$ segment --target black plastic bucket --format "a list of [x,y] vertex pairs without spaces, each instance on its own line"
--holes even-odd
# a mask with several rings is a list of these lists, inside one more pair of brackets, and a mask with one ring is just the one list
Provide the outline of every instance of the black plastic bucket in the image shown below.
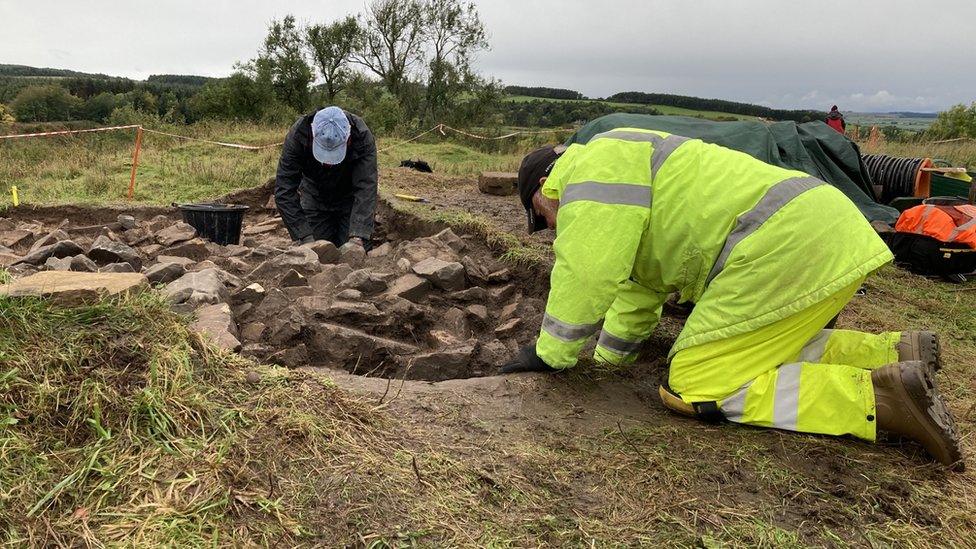
[[244,214],[250,208],[244,205],[226,204],[208,204],[173,204],[181,210],[184,221],[195,228],[198,235],[220,245],[238,244],[240,240]]

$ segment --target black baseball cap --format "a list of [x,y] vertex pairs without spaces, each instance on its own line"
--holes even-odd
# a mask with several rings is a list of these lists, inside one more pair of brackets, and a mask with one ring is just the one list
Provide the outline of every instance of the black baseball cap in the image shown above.
[[521,201],[527,212],[529,233],[548,228],[546,220],[541,216],[536,216],[532,204],[532,197],[540,186],[540,179],[548,176],[556,161],[565,150],[564,145],[548,145],[533,151],[524,157],[518,172],[518,190]]

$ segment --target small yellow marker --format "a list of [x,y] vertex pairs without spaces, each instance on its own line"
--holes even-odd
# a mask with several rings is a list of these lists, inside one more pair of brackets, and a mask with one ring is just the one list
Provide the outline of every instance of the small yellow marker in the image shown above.
[[417,202],[424,203],[428,202],[427,199],[420,197],[411,195],[403,194],[395,194],[394,196],[399,199],[413,202]]
[[12,202],[14,207],[20,206],[19,205],[18,191],[17,186],[11,186]]

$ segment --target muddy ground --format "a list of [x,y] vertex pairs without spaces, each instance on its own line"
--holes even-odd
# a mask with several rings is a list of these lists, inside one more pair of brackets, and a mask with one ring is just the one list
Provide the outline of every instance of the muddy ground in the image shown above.
[[[973,517],[939,515],[937,494],[973,482],[972,473],[953,475],[927,462],[918,446],[893,440],[878,444],[697,422],[668,413],[657,399],[657,386],[665,374],[663,357],[681,327],[680,317],[667,317],[646,345],[637,364],[624,372],[599,372],[585,366],[570,374],[494,376],[494,369],[535,337],[543,309],[547,283],[545,266],[508,266],[496,258],[498,252],[472,234],[410,216],[386,205],[381,211],[374,249],[388,249],[353,266],[385,284],[382,289],[336,298],[350,272],[335,262],[309,272],[295,269],[307,282],[284,288],[280,280],[291,270],[259,269],[262,263],[289,249],[287,235],[272,211],[264,209],[269,189],[262,187],[226,198],[251,205],[245,228],[244,252],[230,256],[212,248],[194,262],[208,261],[240,280],[227,288],[242,352],[262,360],[325,372],[341,387],[376,400],[407,426],[416,445],[449,448],[456,458],[479,464],[493,483],[511,475],[543,483],[554,496],[553,507],[560,517],[585,516],[608,522],[634,521],[623,544],[637,545],[657,528],[680,529],[699,546],[743,527],[776,528],[812,545],[873,544],[884,533],[911,525],[940,538],[951,525],[967,524]],[[514,235],[524,232],[524,215],[517,198],[480,195],[473,181],[395,170],[384,173],[385,186],[425,197],[432,211],[451,208],[474,212]],[[427,257],[443,252],[443,260],[464,265],[464,285],[429,286],[421,299],[389,299],[391,285],[411,271],[397,265],[418,241]],[[12,211],[11,221],[37,223],[47,230],[67,219],[66,228],[114,223],[119,213],[130,213],[145,223],[161,214],[176,223],[178,216],[170,209],[61,208]],[[619,468],[596,470],[572,468],[536,471],[517,457],[521,449],[532,447],[547,455],[606,456],[611,445],[620,452]],[[284,298],[276,309],[259,315],[260,304],[246,307],[232,296],[256,281],[269,293],[280,290]],[[299,301],[313,305],[311,314],[300,313],[287,334],[273,328],[297,309]],[[69,235],[94,239],[98,230],[89,233],[67,230]],[[543,243],[552,236],[542,233],[527,241]],[[678,523],[660,524],[659,511]],[[391,342],[370,348],[371,337]]]

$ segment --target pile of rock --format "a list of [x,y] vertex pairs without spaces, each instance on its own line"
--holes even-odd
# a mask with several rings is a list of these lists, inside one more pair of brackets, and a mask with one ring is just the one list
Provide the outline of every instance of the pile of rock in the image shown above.
[[175,309],[195,316],[192,327],[226,349],[287,366],[318,365],[341,367],[360,372],[428,379],[444,379],[488,373],[517,352],[519,346],[532,339],[544,306],[540,300],[523,296],[511,279],[511,273],[483,249],[447,229],[431,236],[385,243],[368,252],[352,243],[339,248],[324,240],[300,246],[292,245],[278,218],[267,218],[246,228],[243,245],[220,246],[198,238],[192,227],[162,215],[139,223],[129,216],[120,216],[116,223],[96,228],[70,228],[64,223],[53,231],[42,232],[36,226],[0,224],[0,261],[18,276],[41,270],[100,272],[140,272],[164,293]]

